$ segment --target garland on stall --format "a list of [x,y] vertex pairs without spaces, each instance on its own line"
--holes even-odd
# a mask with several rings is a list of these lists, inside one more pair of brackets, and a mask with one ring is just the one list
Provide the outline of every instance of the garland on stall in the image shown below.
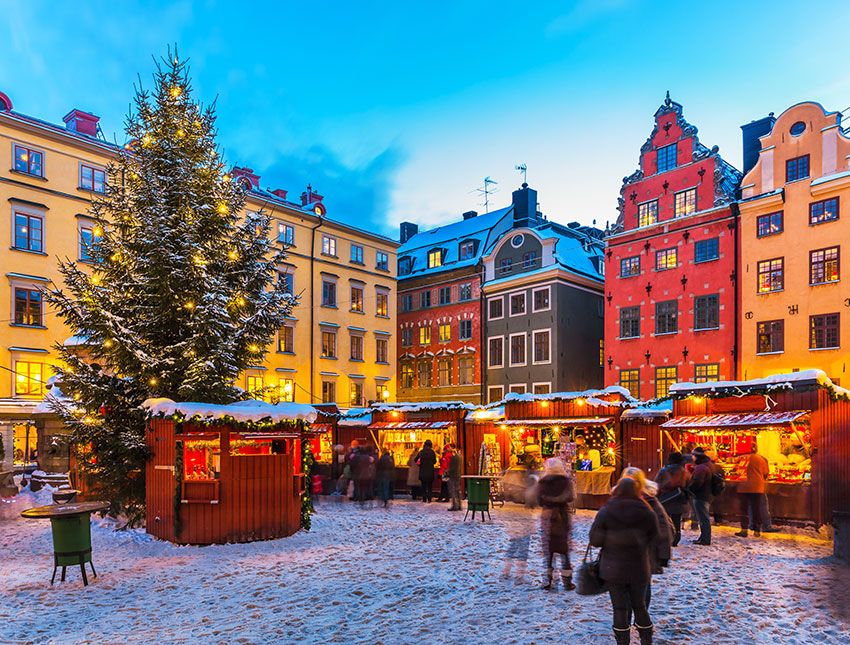
[[309,531],[311,527],[311,515],[314,511],[311,492],[312,483],[311,473],[315,463],[315,459],[309,446],[309,442],[302,438],[301,443],[301,461],[302,471],[305,477],[305,485],[301,497],[301,508],[300,525],[305,531]]
[[195,415],[191,417],[186,417],[178,412],[169,416],[165,415],[157,415],[151,418],[161,418],[173,421],[175,433],[182,433],[185,425],[220,426],[227,426],[234,429],[246,431],[266,431],[290,424],[295,429],[300,429],[304,423],[300,420],[280,421],[274,421],[269,417],[258,420],[239,421],[228,415],[218,418],[212,419]]
[[178,439],[175,443],[176,456],[175,457],[175,487],[173,503],[173,524],[175,539],[179,538],[182,528],[182,524],[180,514],[182,503],[182,487],[184,471],[184,460],[183,441]]

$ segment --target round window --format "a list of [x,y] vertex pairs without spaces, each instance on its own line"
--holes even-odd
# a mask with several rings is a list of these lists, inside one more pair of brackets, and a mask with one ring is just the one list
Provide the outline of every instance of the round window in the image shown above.
[[518,248],[523,245],[524,240],[524,236],[521,234],[517,234],[511,238],[511,244],[514,248]]
[[806,127],[805,123],[801,121],[798,121],[791,126],[790,130],[790,134],[794,136],[799,136],[805,131]]

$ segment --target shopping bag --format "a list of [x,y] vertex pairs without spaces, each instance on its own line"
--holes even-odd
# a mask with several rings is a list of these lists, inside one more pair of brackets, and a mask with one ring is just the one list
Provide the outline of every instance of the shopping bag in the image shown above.
[[577,571],[576,590],[577,594],[586,596],[602,594],[607,590],[605,582],[600,577],[600,570],[599,555],[593,560],[590,559],[591,551],[590,545],[588,544],[583,560]]

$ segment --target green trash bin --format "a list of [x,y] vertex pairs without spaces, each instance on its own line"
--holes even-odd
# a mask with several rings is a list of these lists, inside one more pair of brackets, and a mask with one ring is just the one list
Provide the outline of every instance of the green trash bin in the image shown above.
[[464,518],[465,522],[471,510],[473,514],[472,519],[474,520],[476,511],[481,513],[481,520],[484,521],[484,514],[486,511],[488,519],[491,519],[489,511],[490,503],[490,477],[480,476],[465,476],[466,481],[467,501],[467,512]]

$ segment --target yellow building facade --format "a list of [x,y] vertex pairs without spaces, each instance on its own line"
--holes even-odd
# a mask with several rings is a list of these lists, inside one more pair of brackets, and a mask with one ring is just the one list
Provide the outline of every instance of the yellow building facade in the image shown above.
[[850,214],[842,214],[841,209],[850,207],[850,140],[840,128],[841,114],[827,111],[817,103],[807,102],[790,107],[778,117],[769,133],[761,137],[758,161],[742,180],[740,208],[741,338],[741,378],[748,379],[812,368],[822,369],[837,382],[850,381],[846,373],[850,340],[850,276],[845,275],[840,256],[850,254]]
[[[54,311],[44,303],[40,291],[52,283],[62,285],[57,259],[86,260],[86,249],[99,232],[88,212],[93,194],[104,189],[106,167],[118,149],[100,138],[97,116],[73,109],[65,118],[65,125],[52,124],[17,112],[8,96],[0,92],[0,159],[0,204],[0,281],[0,431],[5,451],[4,463],[28,461],[37,444],[31,415],[36,404],[42,399],[57,359],[54,345],[77,342]],[[281,276],[300,299],[286,325],[276,336],[264,362],[246,371],[238,384],[251,392],[263,389],[267,398],[311,403],[334,402],[346,407],[395,398],[396,241],[328,218],[321,196],[308,188],[297,203],[287,199],[286,191],[261,189],[258,177],[246,169],[234,169],[233,178],[246,186],[246,209],[270,212],[276,241],[287,248],[287,260],[280,268]]]

